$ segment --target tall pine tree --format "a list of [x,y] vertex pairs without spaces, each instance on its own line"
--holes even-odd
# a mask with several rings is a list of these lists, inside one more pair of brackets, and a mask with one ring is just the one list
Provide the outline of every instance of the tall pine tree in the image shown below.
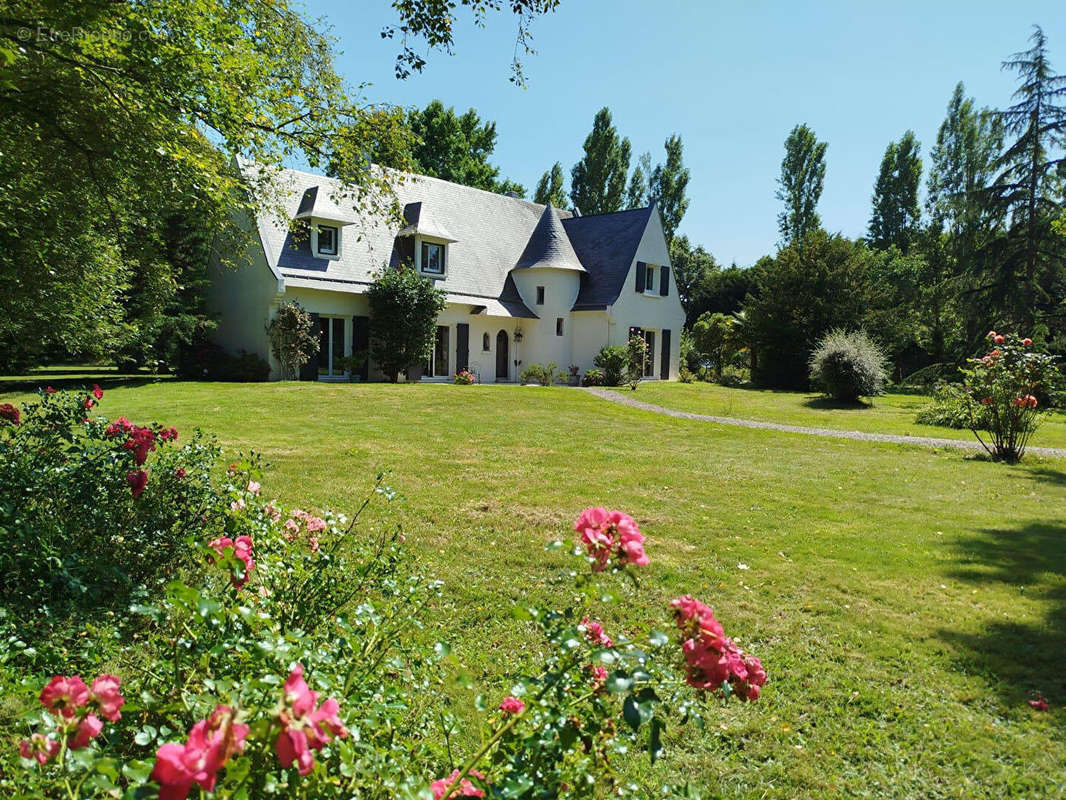
[[776,197],[785,203],[785,210],[777,217],[782,246],[803,240],[808,233],[819,228],[821,221],[815,209],[823,189],[825,170],[825,155],[827,143],[818,141],[813,131],[805,123],[794,127],[785,141],[785,156],[782,162]]
[[1048,59],[1046,36],[1037,25],[1031,37],[1032,48],[1016,54],[1003,63],[1003,68],[1018,73],[1021,84],[1012,97],[1018,102],[999,114],[1007,135],[1013,137],[996,163],[998,173],[991,190],[991,203],[1009,218],[1009,231],[996,255],[998,269],[991,282],[1006,301],[1004,321],[1026,330],[1032,329],[1042,311],[1057,303],[1048,290],[1063,275],[1063,241],[1052,228],[1052,223],[1062,212],[1062,177],[1059,171],[1066,162],[1061,149],[1066,133],[1066,76],[1055,74]]
[[584,143],[584,157],[572,168],[570,197],[574,205],[583,215],[620,211],[624,202],[632,146],[627,138],[620,137],[613,124],[609,109],[605,107],[596,114],[592,130]]
[[872,214],[869,225],[868,242],[877,249],[885,249],[895,244],[903,254],[907,254],[919,233],[920,211],[918,195],[921,178],[922,164],[919,153],[920,146],[913,132],[908,129],[899,142],[891,142],[886,149],[874,189]]

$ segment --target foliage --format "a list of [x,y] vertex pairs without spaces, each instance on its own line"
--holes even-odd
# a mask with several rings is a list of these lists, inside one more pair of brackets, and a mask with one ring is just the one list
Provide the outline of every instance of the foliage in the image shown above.
[[646,152],[639,156],[630,176],[626,194],[625,206],[627,209],[642,208],[650,204],[649,181],[653,171],[650,152]]
[[136,586],[175,564],[188,536],[202,535],[207,526],[200,518],[217,512],[210,491],[210,471],[220,451],[217,445],[195,433],[179,447],[177,430],[157,424],[138,426],[121,417],[113,424],[93,411],[103,393],[96,387],[92,393],[55,392],[49,388],[22,406],[17,425],[0,418],[0,569],[6,577],[0,586],[1,603],[43,610],[46,615],[59,613],[71,605],[96,606],[128,595]]
[[[439,587],[409,570],[398,527],[365,519],[364,512],[376,498],[394,499],[381,476],[352,519],[285,508],[263,499],[257,460],[231,464],[223,478],[212,467],[218,451],[206,458],[201,480],[205,504],[172,509],[188,534],[180,549],[190,569],[158,591],[144,591],[102,638],[115,672],[89,671],[64,649],[40,659],[40,667],[56,674],[39,693],[39,707],[25,715],[28,736],[20,744],[21,765],[6,751],[0,786],[27,796],[142,797],[156,787],[162,797],[185,797],[195,785],[219,798],[275,796],[294,797],[442,798],[483,793],[516,798],[601,798],[605,786],[612,796],[642,796],[618,776],[611,757],[622,752],[646,753],[653,764],[664,751],[666,726],[699,723],[729,698],[757,701],[768,678],[762,663],[728,638],[711,608],[688,595],[676,598],[662,616],[675,622],[674,638],[655,627],[643,628],[633,637],[609,635],[597,617],[613,593],[638,591],[637,569],[649,566],[644,537],[632,516],[590,507],[577,518],[572,555],[584,568],[568,572],[559,588],[571,604],[563,610],[516,605],[513,616],[538,632],[538,658],[510,674],[511,694],[485,715],[482,742],[461,758],[450,742],[456,725],[435,701],[445,691],[446,644],[425,652],[408,637],[426,605],[440,602]],[[78,428],[70,413],[79,396],[57,396],[53,429]],[[28,408],[29,422],[4,411],[5,439],[24,423],[38,428],[37,408]],[[657,794],[664,797],[692,796],[686,786],[665,783]],[[107,530],[121,542],[131,532],[120,515]],[[28,679],[18,693],[29,704],[39,685]],[[140,429],[114,424],[140,444]],[[493,707],[478,696],[479,711]],[[81,674],[98,674],[87,686]]]
[[[1054,357],[1033,351],[1032,339],[990,331],[987,338],[990,351],[980,358],[969,359],[967,367],[961,371],[964,383],[957,391],[966,408],[969,420],[968,426],[986,451],[998,460],[1014,463],[1023,457],[1029,440],[1039,424],[1039,416],[1046,411],[1047,405],[1038,399],[1049,395],[1055,375]],[[981,436],[987,434],[988,442]]]
[[883,157],[873,196],[873,210],[869,225],[868,239],[872,247],[882,249],[894,245],[905,255],[917,237],[920,218],[918,195],[921,180],[922,162],[919,154],[920,146],[913,132],[908,129],[898,143],[890,142]]
[[877,335],[879,326],[868,325],[873,311],[880,308],[892,308],[877,295],[884,288],[871,279],[878,257],[863,244],[818,230],[802,241],[784,248],[773,259],[764,261],[759,268],[756,291],[744,305],[746,340],[755,350],[751,377],[758,386],[780,388],[805,388],[808,378],[808,360],[816,342],[833,328],[857,329],[867,328]]
[[[407,112],[405,121],[411,135],[410,150],[392,154],[387,152],[377,153],[375,159],[377,163],[489,191],[503,193],[512,192],[524,197],[526,189],[513,181],[499,178],[500,168],[488,162],[495,148],[497,137],[496,124],[492,121],[483,121],[473,107],[460,115],[451,107],[445,107],[440,100],[434,99],[423,109],[413,109]],[[386,146],[392,146],[392,141],[386,141]]]
[[218,345],[210,344],[203,344],[198,346],[185,348],[181,353],[176,372],[180,376],[202,380],[219,380],[241,382],[261,382],[269,379],[271,369],[269,363],[256,354],[241,350],[235,355],[231,355]]
[[607,385],[606,373],[598,367],[594,367],[587,370],[582,377],[582,385],[587,387],[590,386],[602,386]]
[[626,346],[627,363],[626,368],[626,381],[634,392],[644,375],[644,367],[650,355],[648,344],[644,336],[637,334],[631,334]]
[[1046,38],[1040,26],[1034,26],[1031,49],[1011,56],[1002,66],[1019,74],[1020,85],[1013,95],[1016,104],[998,113],[1006,136],[1014,136],[994,164],[998,173],[989,191],[990,204],[1010,223],[1005,238],[995,246],[995,256],[989,263],[996,292],[1002,295],[1006,317],[1021,326],[1031,329],[1040,310],[1053,307],[1062,300],[1047,291],[1064,277],[1063,257],[1066,252],[1062,239],[1051,230],[1051,222],[1062,213],[1062,170],[1066,165],[1066,156],[1059,149],[1066,134],[1066,75],[1056,75],[1052,70],[1047,51]]
[[736,319],[725,314],[707,312],[700,317],[692,329],[692,336],[695,349],[710,361],[715,380],[720,382],[725,368],[733,362],[740,349],[740,344],[736,335]]
[[670,242],[669,251],[673,277],[679,299],[686,314],[686,321],[690,326],[699,315],[696,311],[707,301],[706,296],[709,292],[709,286],[720,271],[719,266],[712,255],[701,245],[693,245],[685,234],[673,238]]
[[665,162],[656,166],[649,178],[649,200],[657,205],[662,218],[663,227],[667,242],[670,243],[689,205],[687,189],[690,178],[690,172],[683,162],[683,147],[681,137],[675,134],[670,136],[665,142],[666,158]]
[[778,215],[778,222],[781,244],[786,245],[801,242],[810,233],[820,227],[821,223],[816,207],[821,195],[824,184],[826,143],[817,141],[815,134],[805,123],[794,127],[785,141],[785,152],[775,197],[785,203],[785,210]]
[[476,383],[476,377],[469,369],[465,369],[455,373],[453,382],[457,385],[471,385]]
[[533,383],[537,383],[543,386],[551,386],[560,381],[564,380],[564,376],[559,372],[555,362],[550,362],[546,365],[535,363],[530,364],[520,375],[520,381],[522,385]]
[[685,365],[683,363],[679,370],[679,381],[682,383],[689,384],[695,382],[697,376]]
[[601,348],[594,359],[594,365],[603,372],[604,385],[611,386],[620,386],[626,378],[629,361],[629,355],[626,347],[621,345],[608,345]]
[[620,210],[623,204],[632,146],[627,138],[620,137],[613,124],[609,108],[603,107],[595,116],[592,130],[583,144],[584,156],[572,169],[570,196],[573,205],[584,215],[612,212]]
[[396,269],[384,269],[367,290],[372,320],[371,354],[378,367],[392,382],[396,382],[400,373],[421,362],[429,356],[434,340],[437,318],[445,305],[445,293],[437,288],[432,280],[420,275],[408,264]]
[[849,332],[843,329],[836,329],[828,332],[817,344],[810,358],[811,381],[829,397],[839,402],[855,402],[861,397],[872,397],[883,393],[886,376],[886,358],[882,349],[863,331]]
[[564,188],[564,175],[562,166],[560,162],[555,162],[549,171],[545,172],[539,180],[534,193],[534,201],[541,204],[550,204],[557,208],[567,208],[568,198]]
[[933,391],[931,401],[917,412],[915,420],[918,424],[939,426],[955,429],[969,429],[970,423],[970,415],[968,405],[958,387],[947,383],[939,383]]
[[266,328],[274,357],[280,362],[282,380],[295,380],[299,378],[301,367],[318,354],[320,343],[316,333],[311,315],[296,301],[286,301],[280,305]]

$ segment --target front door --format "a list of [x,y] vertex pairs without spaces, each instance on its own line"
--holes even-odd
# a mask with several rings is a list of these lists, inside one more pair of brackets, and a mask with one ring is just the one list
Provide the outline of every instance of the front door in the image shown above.
[[424,375],[428,377],[445,377],[449,375],[448,369],[449,345],[449,326],[438,326],[432,352],[426,364]]
[[496,339],[496,381],[507,380],[509,377],[509,341],[507,332],[504,330],[500,330]]

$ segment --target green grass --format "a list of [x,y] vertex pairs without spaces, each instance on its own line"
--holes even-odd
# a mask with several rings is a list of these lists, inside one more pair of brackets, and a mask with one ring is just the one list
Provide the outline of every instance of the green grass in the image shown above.
[[[975,440],[971,431],[919,424],[914,421],[918,410],[930,402],[930,397],[919,394],[890,393],[859,404],[838,404],[815,393],[772,391],[725,387],[709,383],[686,384],[659,382],[641,383],[634,397],[640,400],[673,409],[714,416],[725,416],[795,425],[898,435]],[[1041,426],[1032,438],[1032,446],[1066,448],[1066,413],[1055,411],[1041,417]]]
[[[511,602],[564,602],[549,583],[568,562],[545,544],[570,534],[570,525],[582,507],[598,503],[632,512],[647,536],[650,559],[641,588],[604,613],[610,630],[666,625],[668,600],[685,591],[711,602],[730,634],[763,659],[772,678],[758,704],[721,708],[706,732],[670,730],[669,756],[653,769],[632,767],[641,781],[675,769],[725,797],[1063,797],[1066,660],[1066,461],[1029,459],[1017,466],[998,465],[953,451],[809,437],[674,419],[609,403],[580,392],[559,388],[280,384],[245,385],[172,383],[116,388],[106,393],[101,414],[214,430],[229,449],[258,449],[270,463],[263,491],[293,505],[352,509],[381,467],[395,470],[390,483],[407,498],[398,511],[417,557],[444,582],[444,602],[431,610],[427,642],[444,636],[480,681],[497,688],[506,671],[519,668],[536,644],[509,616]],[[697,397],[703,387],[648,386],[637,390],[641,399]],[[1024,702],[1030,689],[1047,693],[1053,712],[1035,713]],[[782,403],[779,395],[748,394],[751,403]]]

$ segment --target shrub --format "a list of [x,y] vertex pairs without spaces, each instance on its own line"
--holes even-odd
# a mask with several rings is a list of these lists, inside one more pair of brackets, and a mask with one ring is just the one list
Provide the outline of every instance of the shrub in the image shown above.
[[734,317],[721,313],[705,312],[695,323],[692,333],[695,347],[710,360],[716,382],[721,382],[723,372],[734,360],[740,349],[735,332],[736,323]]
[[468,369],[464,369],[454,374],[454,383],[457,385],[473,385],[476,381],[476,376]]
[[636,390],[637,386],[643,377],[644,366],[649,354],[648,345],[646,339],[638,333],[630,336],[626,346],[627,360],[626,380],[632,390]]
[[882,393],[887,375],[885,354],[863,331],[849,332],[842,329],[829,331],[818,343],[809,361],[812,382],[829,397],[841,402],[855,402],[861,397],[875,396]]
[[546,365],[542,365],[535,363],[530,364],[520,375],[520,382],[524,385],[532,383],[538,383],[543,386],[552,386],[563,377],[558,371],[557,366],[554,362],[550,362]]
[[[1022,459],[1029,439],[1039,425],[1039,416],[1047,407],[1038,399],[1052,393],[1055,373],[1054,357],[1033,351],[1031,339],[989,331],[988,337],[991,350],[980,358],[970,359],[962,372],[964,384],[956,390],[960,403],[966,408],[969,427],[983,448],[994,458],[1012,463]],[[988,435],[987,443],[981,433]]]
[[596,367],[588,369],[582,378],[582,385],[587,387],[590,386],[603,386],[606,382],[606,377],[604,371]]
[[319,339],[314,331],[311,317],[297,301],[287,301],[281,305],[267,326],[267,332],[271,342],[273,356],[280,362],[282,380],[298,380],[302,366],[319,352]]
[[697,376],[692,372],[691,372],[683,362],[679,370],[679,381],[686,384],[695,382]]
[[430,354],[436,331],[437,317],[445,306],[445,293],[436,287],[434,281],[417,273],[412,266],[405,265],[397,269],[385,268],[369,287],[367,293],[373,321],[371,327],[372,336],[370,351],[374,361],[391,382],[397,382],[399,374],[424,361]]
[[133,587],[170,566],[183,551],[186,536],[205,536],[209,526],[202,518],[216,512],[209,474],[220,449],[197,432],[179,442],[176,429],[155,423],[139,426],[122,417],[113,423],[93,412],[104,393],[95,387],[92,393],[42,391],[37,401],[23,404],[17,424],[0,420],[0,575],[0,598],[3,602],[52,607],[55,612],[72,603],[97,604],[125,596]]
[[603,371],[604,379],[604,385],[611,386],[618,386],[622,384],[626,377],[629,356],[626,347],[621,345],[603,346],[594,359],[594,365]]
[[[506,676],[512,693],[477,706],[488,709],[472,750],[459,750],[458,722],[442,702],[453,669],[445,644],[424,651],[416,634],[420,609],[440,602],[440,588],[408,568],[399,526],[363,516],[395,498],[381,475],[354,517],[284,508],[263,498],[258,462],[252,458],[203,475],[202,505],[179,505],[185,568],[147,587],[117,616],[77,627],[90,637],[76,648],[27,648],[19,637],[34,626],[13,615],[0,618],[0,668],[5,676],[26,675],[7,702],[28,704],[22,744],[0,750],[0,792],[6,796],[61,797],[186,797],[196,787],[216,798],[278,797],[295,798],[352,797],[401,800],[483,795],[530,800],[649,796],[619,777],[615,754],[644,752],[653,762],[662,754],[666,725],[687,731],[729,698],[755,702],[768,679],[761,662],[728,639],[710,607],[688,595],[676,598],[662,614],[675,636],[642,625],[629,636],[598,623],[605,603],[640,588],[639,572],[651,564],[637,520],[621,512],[589,507],[576,519],[573,556],[582,566],[569,572],[576,585],[561,590],[569,605],[559,610],[515,602],[511,615],[538,638],[528,660]],[[90,406],[97,396],[70,396],[23,408],[0,406],[4,442],[51,419],[56,440],[83,438],[75,419],[74,401]],[[105,439],[135,442],[128,457],[101,446],[105,459],[140,458],[150,438],[130,424],[104,425]],[[661,797],[692,797],[694,787],[666,784],[654,792]],[[118,513],[106,535],[123,538],[135,529]],[[141,491],[132,482],[124,491],[143,500],[151,489]],[[86,477],[89,485],[112,480],[105,472]]]
[[937,385],[932,395],[931,402],[921,408],[917,413],[915,420],[918,424],[939,426],[957,429],[966,429],[970,427],[970,416],[967,404],[958,386],[944,383]]
[[176,371],[179,375],[198,380],[211,380],[245,382],[260,382],[268,380],[270,376],[270,364],[256,354],[241,350],[235,355],[228,353],[218,345],[207,343],[181,349]]

